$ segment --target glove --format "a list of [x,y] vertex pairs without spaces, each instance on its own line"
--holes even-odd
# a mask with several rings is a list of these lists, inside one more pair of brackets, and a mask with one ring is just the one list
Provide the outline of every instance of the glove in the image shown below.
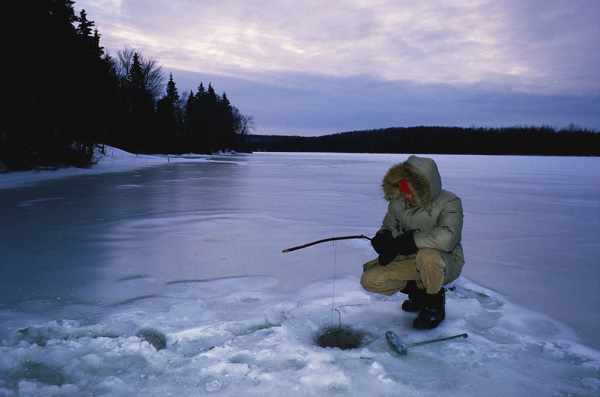
[[385,250],[381,252],[378,258],[378,261],[381,266],[387,266],[398,254],[397,249],[396,247],[392,245],[393,246],[388,246]]
[[376,234],[371,240],[371,244],[376,252],[380,254],[385,251],[389,248],[393,247],[394,243],[394,239],[390,230],[386,229],[380,229]]
[[418,250],[414,240],[414,233],[418,230],[410,230],[398,236],[394,240],[394,244],[396,248],[398,254],[407,255],[411,255],[417,252]]
[[418,230],[410,230],[392,239],[392,244],[385,246],[381,252],[377,252],[379,253],[378,261],[381,266],[387,266],[398,254],[407,255],[415,254],[418,250],[414,241],[414,233]]

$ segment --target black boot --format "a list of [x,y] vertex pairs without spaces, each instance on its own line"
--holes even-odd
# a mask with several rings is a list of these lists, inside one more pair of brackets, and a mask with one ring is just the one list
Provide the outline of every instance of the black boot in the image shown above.
[[403,302],[402,307],[403,310],[409,312],[416,312],[421,311],[424,307],[424,303],[426,292],[417,288],[415,280],[408,280],[406,286],[403,290],[399,291],[408,295],[408,299]]
[[437,294],[426,294],[425,296],[424,309],[419,314],[417,318],[415,319],[413,324],[414,328],[423,329],[432,329],[437,327],[445,318],[445,290],[443,287]]

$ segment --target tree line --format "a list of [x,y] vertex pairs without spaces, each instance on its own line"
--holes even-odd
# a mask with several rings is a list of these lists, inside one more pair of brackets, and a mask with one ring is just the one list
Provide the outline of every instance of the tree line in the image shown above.
[[10,74],[5,76],[6,88],[0,91],[2,102],[0,109],[0,171],[26,169],[37,167],[88,166],[93,162],[94,149],[99,145],[112,145],[134,153],[207,153],[229,150],[245,151],[244,137],[253,127],[252,117],[243,115],[229,101],[226,94],[217,95],[210,82],[206,88],[201,82],[196,92],[184,93],[181,98],[171,74],[166,85],[163,71],[154,59],[145,57],[142,53],[126,47],[113,58],[100,45],[100,34],[83,9],[77,16],[71,0],[44,0],[32,2],[9,2],[0,17],[3,26],[12,26],[14,34],[5,43],[5,64],[10,65]]
[[568,156],[600,156],[600,133],[571,125],[569,128],[558,130],[548,126],[536,127],[517,127],[495,128],[428,127],[424,126],[404,128],[398,127],[383,129],[347,132],[316,137],[284,136],[268,136],[252,135],[248,136],[247,146],[250,151],[305,152],[386,153],[474,154],[493,155],[545,155]]

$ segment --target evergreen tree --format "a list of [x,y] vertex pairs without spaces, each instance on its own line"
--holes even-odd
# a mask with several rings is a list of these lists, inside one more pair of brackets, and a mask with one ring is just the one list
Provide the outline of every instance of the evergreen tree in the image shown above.
[[172,72],[169,77],[169,80],[167,84],[167,88],[166,91],[167,97],[172,104],[175,105],[179,99],[179,95],[176,86],[175,82],[173,81],[173,77]]
[[165,153],[170,152],[175,152],[177,149],[177,144],[179,124],[180,119],[178,116],[177,106],[179,99],[179,95],[171,73],[167,85],[166,94],[157,102],[157,122],[161,145],[158,150]]
[[147,58],[140,52],[128,47],[123,50],[118,52],[118,59],[115,65],[116,72],[120,79],[123,86],[126,86],[134,63],[134,58],[138,58],[140,83],[144,85],[146,90],[150,95],[153,101],[157,100],[161,97],[163,90],[163,76],[162,69],[153,58]]
[[212,152],[212,132],[213,116],[210,103],[211,103],[214,92],[211,85],[206,89],[201,81],[195,96],[196,101],[194,109],[196,120],[195,130],[193,132],[195,145],[193,146],[193,150],[198,153],[203,153],[208,154]]
[[133,55],[133,61],[126,80],[126,84],[128,95],[131,125],[131,135],[129,138],[129,146],[126,148],[135,152],[151,152],[156,151],[159,147],[159,139],[156,128],[154,102],[151,94],[146,86],[145,75],[138,52]]
[[235,139],[234,116],[232,107],[225,93],[224,92],[220,100],[219,117],[219,134],[218,138],[219,144],[219,150],[236,150]]
[[199,86],[198,87],[198,91],[195,97],[198,101],[201,101],[206,95],[206,91],[202,82],[201,82]]
[[195,151],[196,144],[195,132],[199,126],[199,122],[197,108],[197,99],[191,90],[185,104],[185,112],[182,136],[180,140],[182,149],[181,150],[188,152]]
[[85,10],[81,10],[79,18],[77,19],[79,23],[78,27],[76,28],[76,32],[79,36],[86,37],[91,37],[94,25],[94,22],[87,19],[87,14]]
[[220,149],[218,146],[218,130],[219,126],[218,121],[218,98],[211,83],[209,83],[205,97],[205,102],[203,108],[203,113],[206,131],[205,132],[207,145],[205,152],[209,153]]
[[[13,67],[13,74],[1,94],[3,103],[9,104],[0,118],[3,146],[0,150],[0,162],[4,162],[9,168],[27,168],[33,166],[58,166],[72,164],[84,166],[91,161],[93,147],[100,134],[100,128],[96,122],[102,118],[106,104],[106,83],[110,78],[110,69],[97,40],[98,35],[92,36],[93,22],[75,16],[72,1],[63,0],[40,2],[10,2],[11,10],[4,10],[0,23],[4,26],[11,26],[12,34],[5,47],[5,56],[10,59]],[[20,18],[18,24],[14,23],[14,18]]]
[[132,96],[146,90],[142,68],[139,56],[140,55],[136,52],[133,57],[133,61],[127,77],[127,82],[128,86],[131,91]]

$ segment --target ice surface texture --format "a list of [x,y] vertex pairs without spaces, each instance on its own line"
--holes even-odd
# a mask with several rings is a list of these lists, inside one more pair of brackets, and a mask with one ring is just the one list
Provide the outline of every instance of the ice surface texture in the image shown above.
[[[436,156],[445,187],[462,197],[465,210],[464,246],[467,258],[465,273],[447,294],[446,319],[436,330],[417,331],[412,328],[413,315],[400,310],[403,296],[381,297],[360,289],[361,264],[375,256],[367,240],[338,241],[282,255],[283,248],[338,235],[375,234],[386,208],[379,189],[382,176],[390,165],[408,157],[397,155],[267,154],[200,157],[193,161],[160,157],[137,158],[119,152],[90,171],[74,170],[72,176],[42,178],[37,174],[0,175],[0,267],[0,395],[124,395],[315,395],[456,395],[497,395],[592,396],[600,394],[599,308],[597,259],[599,226],[598,158],[533,158],[468,156]],[[338,316],[332,307],[340,311],[342,325],[362,334],[360,347],[346,350],[318,347],[316,338],[325,328],[338,326]],[[469,338],[415,347],[401,359],[387,347],[385,332],[391,328],[407,343],[468,332]]]

